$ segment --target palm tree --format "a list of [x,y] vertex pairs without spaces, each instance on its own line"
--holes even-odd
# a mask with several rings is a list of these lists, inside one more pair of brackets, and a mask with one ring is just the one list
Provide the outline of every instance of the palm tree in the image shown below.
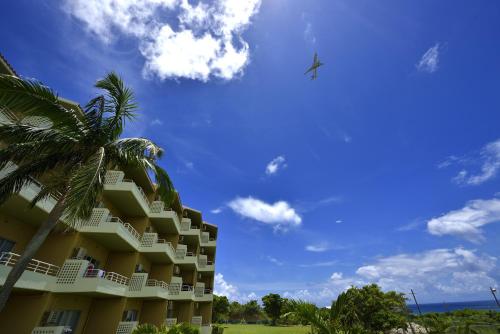
[[17,193],[25,186],[33,182],[33,178],[44,176],[44,183],[31,205],[52,196],[57,198],[57,202],[46,219],[40,226],[27,245],[24,252],[10,272],[0,292],[0,311],[3,309],[15,284],[32,258],[61,218],[70,224],[89,218],[95,205],[101,197],[106,171],[110,169],[127,167],[142,168],[155,175],[160,199],[169,205],[173,198],[175,190],[169,177],[165,170],[158,166],[157,161],[162,156],[163,150],[150,140],[143,138],[120,138],[126,121],[135,118],[137,108],[132,90],[125,86],[118,74],[110,73],[104,78],[96,82],[95,86],[105,93],[89,101],[82,112],[66,106],[51,89],[36,81],[22,79],[7,75],[0,75],[0,105],[19,112],[23,116],[33,116],[45,119],[48,125],[32,125],[17,121],[0,123],[0,139],[4,145],[0,149],[0,171],[14,163],[17,167],[0,180],[0,205],[4,203],[11,195]]
[[320,309],[314,304],[302,301],[291,301],[293,311],[283,315],[286,316],[293,315],[301,321],[310,324],[312,334],[358,334],[363,332],[357,323],[357,316],[352,307],[350,307],[349,302],[345,293],[341,293],[338,297],[337,300],[332,303],[330,310]]

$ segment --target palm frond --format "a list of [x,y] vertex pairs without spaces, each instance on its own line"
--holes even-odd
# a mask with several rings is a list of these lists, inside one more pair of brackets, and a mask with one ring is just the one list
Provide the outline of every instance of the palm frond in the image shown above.
[[123,131],[125,121],[135,118],[136,114],[137,105],[134,101],[134,96],[133,92],[130,88],[126,87],[121,78],[115,73],[111,71],[105,78],[98,81],[95,85],[95,87],[102,89],[106,92],[106,95],[104,103],[104,112],[111,114],[105,121],[109,140],[110,139],[115,139],[119,137]]
[[20,113],[24,116],[36,116],[48,118],[56,128],[64,128],[68,131],[72,131],[76,135],[81,133],[83,124],[79,119],[78,112],[72,109],[67,109],[62,106],[56,93],[46,86],[35,80],[21,79],[14,76],[0,74],[0,105],[5,106],[10,109]]
[[129,162],[133,164],[136,163],[136,160],[145,158],[150,159],[158,159],[163,155],[163,151],[160,147],[150,140],[145,138],[123,138],[114,141],[105,146],[106,148],[113,151],[116,156],[124,163]]
[[104,148],[100,147],[96,152],[87,159],[84,163],[80,165],[73,171],[69,181],[69,186],[66,201],[66,215],[70,222],[80,219],[88,219],[90,216],[97,200],[102,191],[106,169],[106,158]]
[[37,127],[25,124],[11,123],[0,124],[0,137],[4,141],[10,143],[26,143],[38,141],[51,141],[55,143],[58,142],[62,143],[67,142],[76,143],[78,139],[72,136],[71,133],[66,133],[58,129]]
[[6,174],[0,181],[0,204],[4,203],[11,195],[20,192],[23,187],[32,183],[36,183],[35,178],[49,171],[53,170],[58,163],[59,162],[54,155],[48,155],[33,159],[32,163],[15,166],[10,173]]

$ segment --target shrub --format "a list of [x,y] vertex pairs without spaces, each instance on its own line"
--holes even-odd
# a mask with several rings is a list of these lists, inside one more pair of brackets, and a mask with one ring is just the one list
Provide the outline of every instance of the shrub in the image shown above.
[[224,330],[224,327],[217,325],[213,325],[212,328],[212,334],[223,334]]

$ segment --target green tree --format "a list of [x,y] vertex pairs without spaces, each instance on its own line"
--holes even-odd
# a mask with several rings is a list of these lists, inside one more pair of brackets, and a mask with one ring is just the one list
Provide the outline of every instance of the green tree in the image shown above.
[[276,325],[276,321],[280,318],[281,314],[281,311],[283,303],[282,299],[279,294],[272,294],[272,293],[262,297],[262,301],[264,306],[264,310],[265,312],[271,320],[271,323],[273,326]]
[[0,311],[3,309],[15,284],[32,258],[61,218],[73,225],[79,220],[88,219],[102,193],[106,171],[110,169],[130,167],[143,168],[155,175],[160,198],[169,205],[173,198],[174,188],[166,172],[158,166],[157,161],[162,155],[163,150],[150,140],[142,138],[120,138],[126,121],[135,117],[137,108],[132,90],[126,87],[118,75],[111,73],[94,85],[105,93],[96,97],[88,102],[83,113],[64,104],[52,90],[38,82],[0,74],[0,105],[16,111],[23,117],[34,116],[46,119],[48,126],[29,125],[16,120],[0,123],[0,135],[3,145],[0,151],[0,169],[6,168],[10,162],[16,164],[16,168],[0,180],[0,204],[32,182],[32,177],[38,178],[43,176],[44,184],[40,192],[32,201],[32,205],[50,196],[55,196],[58,200],[45,221],[40,225],[17,262],[8,275],[0,293]]
[[229,308],[229,318],[231,322],[241,322],[241,321],[243,318],[243,308],[241,304],[236,301],[232,302],[231,301]]
[[213,298],[212,322],[216,323],[225,321],[227,318],[229,313],[229,309],[230,305],[227,297],[225,296],[220,296],[214,295]]
[[[344,306],[340,312],[339,317],[339,321],[344,327],[358,325],[370,333],[375,333],[384,332],[396,328],[406,328],[409,311],[406,306],[404,295],[394,291],[384,292],[375,283],[361,288],[352,287],[341,295],[345,300],[343,302]],[[334,310],[335,301],[331,309]]]
[[258,321],[261,315],[262,311],[260,306],[256,300],[252,300],[243,305],[243,315],[246,321],[249,322],[254,323]]
[[330,310],[323,308],[319,308],[314,304],[302,301],[290,301],[291,307],[294,310],[284,315],[284,317],[294,316],[303,323],[308,323],[311,327],[311,333],[316,334],[360,334],[365,333],[359,325],[353,324],[346,326],[343,325],[340,320],[341,315],[347,312],[352,312],[352,310],[348,310],[348,304],[345,294],[341,294],[333,304]]

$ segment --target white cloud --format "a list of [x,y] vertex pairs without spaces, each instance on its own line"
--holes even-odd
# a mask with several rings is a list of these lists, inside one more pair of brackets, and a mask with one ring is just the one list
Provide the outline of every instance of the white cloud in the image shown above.
[[357,269],[354,275],[347,276],[340,272],[333,272],[328,280],[321,283],[312,283],[310,287],[287,291],[283,294],[291,298],[299,298],[315,302],[321,305],[328,305],[343,291],[353,285],[360,286],[376,282],[384,290],[395,290],[406,294],[413,288],[423,301],[440,301],[442,297],[451,300],[459,300],[485,291],[485,287],[497,285],[493,273],[497,272],[496,258],[485,254],[479,254],[475,251],[462,248],[454,249],[436,249],[414,254],[401,254],[380,258]]
[[277,230],[285,230],[289,227],[295,227],[301,225],[302,219],[292,207],[286,201],[279,201],[272,204],[267,203],[252,197],[240,198],[242,197],[238,197],[228,203],[228,205],[233,211],[242,216],[248,218],[267,224],[272,225]]
[[161,119],[156,118],[154,119],[149,123],[153,126],[159,125],[163,125],[163,121],[159,120]]
[[306,27],[304,31],[304,39],[308,42],[314,44],[316,43],[316,38],[313,31],[313,27],[311,22],[307,22],[306,25]]
[[343,277],[343,273],[339,272],[335,272],[331,275],[330,279],[333,280],[341,280]]
[[281,169],[283,169],[287,167],[286,160],[284,156],[279,156],[275,158],[270,162],[268,164],[265,171],[267,175],[271,175],[275,174]]
[[219,273],[217,273],[214,278],[214,294],[221,296],[225,296],[229,299],[236,299],[238,295],[238,289],[234,286],[225,281],[223,274]]
[[210,3],[199,1],[196,5],[192,5],[186,0],[65,0],[64,10],[84,23],[88,31],[95,35],[105,43],[112,43],[120,34],[133,38],[137,41],[139,50],[145,59],[143,72],[146,77],[156,76],[163,80],[169,78],[186,78],[206,81],[213,77],[229,80],[242,73],[249,60],[249,44],[242,39],[241,33],[249,26],[252,17],[259,11],[261,0],[216,0]]
[[487,224],[498,222],[500,221],[500,199],[495,198],[487,200],[473,200],[468,202],[463,208],[449,212],[439,217],[431,219],[427,223],[428,232],[434,235],[452,235],[460,237],[473,242],[481,242],[484,238],[481,227]]
[[238,301],[242,303],[247,302],[250,300],[255,300],[259,298],[257,296],[253,291],[248,294],[241,293],[237,287],[231,284],[226,281],[221,273],[217,273],[214,278],[214,294],[221,296],[225,296],[231,301]]
[[418,70],[423,72],[434,73],[438,68],[439,62],[440,48],[440,44],[438,43],[426,51],[416,66]]
[[211,213],[216,214],[218,214],[222,212],[223,211],[223,207],[219,207],[214,209],[213,210],[212,208]]
[[304,264],[300,264],[299,267],[304,268],[323,267],[329,267],[334,265],[338,263],[337,261],[325,261],[323,262],[319,262]]
[[269,256],[267,256],[267,260],[274,264],[278,266],[282,266],[285,264],[281,261],[280,261],[277,259],[273,257]]
[[339,219],[338,219],[334,222],[338,224],[344,223],[343,222],[343,220]]
[[497,141],[491,142],[484,146],[481,150],[479,159],[481,166],[479,173],[472,174],[466,170],[461,170],[458,175],[453,180],[458,183],[470,185],[478,185],[483,183],[495,177],[497,173],[500,169],[500,138]]
[[327,244],[325,243],[321,243],[319,244],[313,245],[309,245],[305,247],[306,250],[312,252],[324,252],[328,250],[329,248]]

